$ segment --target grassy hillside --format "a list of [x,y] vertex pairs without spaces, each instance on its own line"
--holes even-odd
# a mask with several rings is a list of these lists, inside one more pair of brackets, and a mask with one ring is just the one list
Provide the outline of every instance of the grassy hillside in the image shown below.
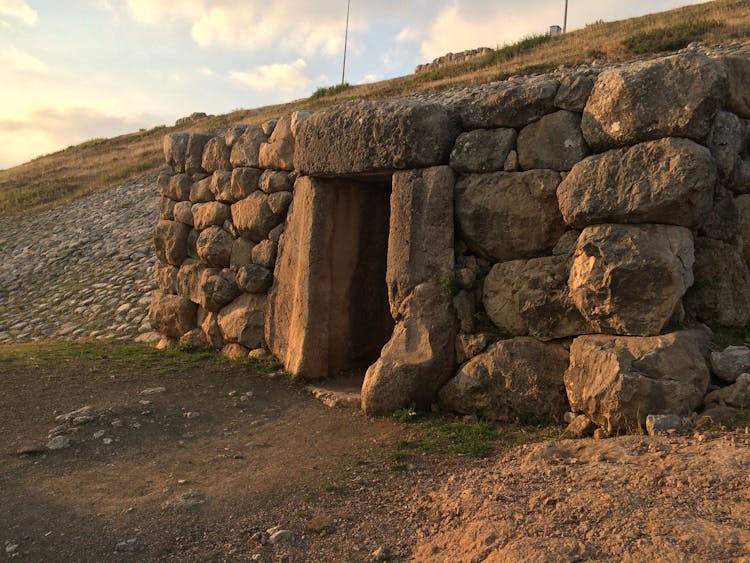
[[718,0],[706,3],[617,22],[595,22],[580,30],[554,37],[530,37],[515,44],[499,47],[488,55],[471,61],[400,78],[347,88],[322,89],[310,98],[284,104],[234,112],[205,119],[186,128],[161,127],[108,139],[95,139],[0,172],[0,215],[8,215],[31,209],[51,206],[94,191],[104,189],[124,180],[162,167],[161,138],[166,133],[176,131],[206,132],[242,123],[259,123],[298,109],[319,109],[349,99],[359,98],[380,99],[407,94],[426,89],[441,89],[460,84],[476,84],[501,79],[510,75],[550,70],[562,65],[572,65],[597,59],[624,60],[640,54],[676,50],[695,40],[710,44],[750,39],[750,11],[747,0]]

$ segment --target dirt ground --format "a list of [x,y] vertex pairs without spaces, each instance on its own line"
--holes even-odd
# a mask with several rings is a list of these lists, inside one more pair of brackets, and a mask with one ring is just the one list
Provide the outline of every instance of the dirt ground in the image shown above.
[[[437,441],[427,425],[368,419],[356,410],[326,408],[298,384],[262,365],[234,364],[214,358],[176,353],[171,355],[125,346],[53,346],[0,347],[0,557],[32,561],[406,561],[575,561],[598,560],[661,561],[750,561],[750,436],[744,428],[660,438],[634,436],[605,440],[553,440],[513,445],[499,437],[489,458],[461,456]],[[44,449],[54,428],[72,441],[69,447],[52,451]],[[55,418],[85,406],[93,407],[77,421],[61,422]],[[531,442],[560,429],[527,434]]]

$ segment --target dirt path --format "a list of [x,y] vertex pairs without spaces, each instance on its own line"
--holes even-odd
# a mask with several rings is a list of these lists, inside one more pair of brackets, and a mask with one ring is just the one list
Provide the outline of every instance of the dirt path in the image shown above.
[[[742,432],[658,439],[633,437],[602,441],[552,441],[512,447],[496,442],[497,454],[484,460],[445,453],[426,426],[368,419],[354,410],[325,408],[298,385],[249,364],[231,364],[218,358],[158,353],[130,346],[53,347],[0,347],[0,548],[0,556],[29,561],[175,560],[190,561],[369,561],[380,547],[388,560],[461,561],[557,561],[599,559],[724,561],[750,558],[750,437]],[[48,432],[57,426],[72,445],[59,450],[17,455],[18,450],[33,452],[48,442]],[[78,424],[57,422],[55,417],[88,406]]]

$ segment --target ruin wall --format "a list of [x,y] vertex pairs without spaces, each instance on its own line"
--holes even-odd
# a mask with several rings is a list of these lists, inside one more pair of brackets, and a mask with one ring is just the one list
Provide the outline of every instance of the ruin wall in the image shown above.
[[750,325],[750,59],[740,54],[712,58],[694,51],[597,70],[571,70],[398,100],[349,102],[314,113],[299,112],[268,123],[235,127],[220,135],[170,134],[164,139],[165,158],[173,171],[158,178],[163,201],[154,237],[159,262],[150,319],[166,345],[212,346],[231,357],[277,357],[291,374],[315,380],[353,369],[366,369],[361,402],[366,413],[385,414],[414,403],[501,421],[576,414],[579,428],[622,432],[644,427],[648,414],[689,416],[709,403],[750,406],[750,374],[721,375],[711,359],[710,328]]

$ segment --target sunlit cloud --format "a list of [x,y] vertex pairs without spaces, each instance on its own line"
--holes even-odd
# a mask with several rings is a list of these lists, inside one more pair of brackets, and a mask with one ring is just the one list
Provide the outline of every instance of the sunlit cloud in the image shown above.
[[9,67],[17,70],[29,72],[34,72],[38,73],[46,71],[47,67],[42,61],[30,54],[12,47],[0,51],[0,64],[7,68]]
[[0,0],[0,15],[8,16],[17,20],[29,27],[34,27],[38,20],[38,13],[23,0]]
[[199,74],[206,77],[210,77],[215,75],[215,73],[212,68],[206,67],[201,67],[199,70]]
[[230,78],[235,81],[259,92],[279,91],[286,92],[304,92],[310,87],[311,79],[305,72],[307,65],[303,59],[298,59],[292,63],[286,64],[279,64],[263,65],[249,71],[230,71]]
[[383,76],[379,74],[373,73],[369,73],[371,74],[367,74],[362,78],[361,83],[365,84],[368,83],[373,83],[378,81],[383,80]]
[[398,33],[394,39],[395,43],[401,43],[417,41],[421,35],[417,31],[410,27],[406,26]]

